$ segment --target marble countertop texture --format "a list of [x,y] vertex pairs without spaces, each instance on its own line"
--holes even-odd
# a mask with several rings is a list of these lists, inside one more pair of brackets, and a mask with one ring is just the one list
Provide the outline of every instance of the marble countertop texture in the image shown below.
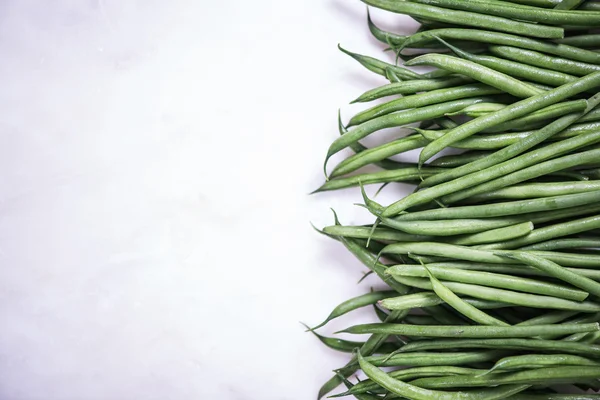
[[[365,90],[386,83],[337,50],[337,43],[357,52],[384,58],[383,47],[368,35],[365,5],[358,0],[255,1],[59,0],[52,2],[7,0],[0,4],[0,305],[0,398],[4,400],[119,400],[140,399],[303,400],[316,398],[317,389],[349,358],[325,348],[298,323],[316,324],[339,302],[381,285],[374,277],[356,285],[365,269],[335,241],[316,234],[308,222],[320,227],[333,222],[329,206],[338,210],[343,223],[369,223],[370,215],[352,204],[361,200],[357,189],[308,196],[323,180],[322,165],[327,147],[337,136],[336,113],[339,106],[346,119],[362,107],[347,104]],[[373,12],[374,19],[383,26],[407,33],[417,29],[414,20]],[[336,321],[322,331],[326,334],[372,317],[366,310]],[[401,186],[386,189],[379,198],[383,203],[404,193]]]

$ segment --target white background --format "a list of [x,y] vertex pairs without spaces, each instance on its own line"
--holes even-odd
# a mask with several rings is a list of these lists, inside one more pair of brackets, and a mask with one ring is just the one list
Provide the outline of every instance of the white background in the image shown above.
[[[308,222],[321,226],[332,223],[329,206],[339,211],[343,223],[370,222],[370,217],[351,203],[360,201],[357,190],[308,196],[323,181],[322,164],[328,144],[337,137],[336,113],[339,106],[347,119],[356,109],[346,104],[367,89],[386,82],[335,49],[338,42],[351,50],[384,58],[383,47],[368,35],[365,6],[359,0],[261,1],[7,0],[0,2],[0,396],[1,400],[142,399],[302,400],[315,398],[318,387],[349,358],[322,347],[298,322],[317,323],[338,303],[378,285],[374,278],[357,287],[356,283],[365,269],[337,243],[314,232]],[[373,14],[379,25],[404,33],[416,29],[411,19]],[[373,317],[366,311],[355,318],[342,318],[323,331],[327,333]],[[397,196],[401,189],[390,188],[384,195]]]

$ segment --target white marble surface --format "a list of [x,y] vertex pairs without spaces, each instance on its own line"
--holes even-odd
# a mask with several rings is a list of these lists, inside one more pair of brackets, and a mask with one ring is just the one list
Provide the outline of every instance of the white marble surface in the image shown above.
[[[360,200],[356,190],[308,197],[307,193],[322,182],[321,166],[327,146],[336,136],[336,109],[340,106],[347,117],[355,108],[343,105],[369,87],[385,83],[336,50],[338,42],[355,51],[381,56],[380,48],[367,34],[364,5],[357,0],[257,1],[7,0],[0,3],[0,347],[0,398],[4,400],[44,400],[141,399],[302,400],[314,398],[319,385],[348,358],[321,347],[299,324],[300,320],[316,324],[336,303],[367,290],[376,280],[355,284],[364,269],[336,243],[313,232],[308,221],[320,226],[331,223],[330,206],[337,208],[345,224],[370,219],[352,203]],[[360,314],[332,324],[326,333],[371,316]],[[396,29],[410,31],[415,23],[398,16]],[[389,27],[392,20],[376,13],[375,18]]]

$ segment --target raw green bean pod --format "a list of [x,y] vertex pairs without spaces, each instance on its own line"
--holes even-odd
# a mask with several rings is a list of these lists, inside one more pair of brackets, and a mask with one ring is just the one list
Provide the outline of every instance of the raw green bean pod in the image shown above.
[[470,84],[449,88],[434,90],[399,98],[373,107],[359,113],[352,117],[347,126],[348,127],[358,125],[383,115],[411,108],[421,107],[448,101],[478,96],[497,94],[501,93],[501,90],[482,84]]
[[312,330],[318,329],[324,326],[333,319],[337,318],[357,309],[374,304],[383,299],[397,295],[397,292],[393,291],[374,291],[345,301],[334,308],[325,320],[311,329]]
[[597,379],[600,375],[600,367],[587,366],[583,368],[580,366],[566,366],[562,367],[552,367],[535,369],[531,369],[504,374],[500,374],[477,376],[461,376],[420,378],[410,382],[419,387],[430,389],[448,389],[460,387],[476,387],[501,386],[515,384],[520,384],[539,385],[585,383],[589,380]]
[[560,239],[551,240],[530,245],[519,248],[521,250],[544,250],[549,251],[569,249],[577,248],[581,249],[586,248],[600,248],[600,238],[566,238]]
[[561,39],[557,39],[556,42],[582,48],[596,48],[600,47],[600,34],[587,34],[572,36]]
[[[339,352],[352,353],[357,349],[362,347],[366,343],[345,340],[336,338],[326,337],[314,332],[311,328],[306,325],[303,325],[318,338],[321,343],[330,348]],[[398,345],[391,342],[384,342],[375,352],[375,354],[387,354],[395,351],[398,349]]]
[[474,62],[451,56],[442,54],[429,53],[413,59],[404,64],[408,66],[416,66],[423,65],[432,66],[456,73],[462,74],[493,87],[515,96],[526,98],[544,93],[544,91],[522,82],[510,76]]
[[[398,265],[387,268],[386,273],[395,276],[401,276],[427,278],[426,267],[430,270],[434,276],[445,281],[449,281],[493,287],[537,294],[547,295],[577,301],[582,301],[588,297],[588,293],[581,290],[574,289],[567,286],[526,278],[518,277],[504,274],[476,271],[469,271],[457,269],[449,269],[432,265],[427,266],[413,265]],[[395,298],[390,296],[380,303],[385,306],[388,302],[393,302]],[[599,285],[595,281],[594,284]]]
[[361,368],[370,379],[391,392],[401,396],[405,396],[417,400],[428,400],[432,399],[443,400],[487,400],[504,399],[513,394],[518,393],[528,388],[531,385],[504,385],[498,388],[477,391],[455,392],[444,392],[427,390],[401,381],[393,378],[366,360],[359,351],[358,356],[359,364]]
[[367,56],[351,52],[338,45],[339,50],[353,58],[366,68],[371,71],[382,76],[386,76],[386,69],[392,70],[395,74],[404,79],[421,79],[420,75],[408,69],[384,62],[372,57]]
[[533,50],[510,46],[494,45],[488,47],[492,54],[508,59],[539,67],[553,70],[577,76],[583,76],[600,70],[600,66],[593,62],[587,62],[575,60],[567,57],[556,57]]
[[512,356],[506,357],[496,362],[495,364],[488,372],[507,370],[515,370],[535,368],[550,366],[564,366],[568,365],[573,366],[589,366],[600,367],[600,363],[580,356],[565,354],[525,354],[527,355]]
[[[400,349],[405,353],[416,352],[424,352],[432,350],[455,349],[495,349],[495,351],[504,350],[516,350],[578,355],[595,358],[600,358],[600,346],[592,344],[587,344],[575,342],[567,342],[555,340],[531,339],[519,339],[515,338],[503,339],[439,339],[423,341],[417,341],[406,344]],[[551,326],[562,326],[560,325],[548,325]]]
[[397,13],[409,15],[413,17],[425,18],[434,21],[455,24],[465,25],[506,32],[542,38],[560,38],[564,37],[564,30],[561,28],[517,21],[506,18],[472,12],[458,11],[425,5],[387,0],[362,0],[365,4]]
[[504,45],[532,50],[560,56],[569,59],[594,64],[600,64],[600,54],[589,50],[563,44],[550,43],[540,40],[505,33],[474,29],[456,28],[445,28],[425,31],[410,36],[400,44],[396,50],[401,51],[405,48],[412,48],[421,46],[425,43],[430,43],[435,41],[437,37],[447,40],[467,40],[477,42],[482,42],[487,44]]
[[447,78],[431,79],[426,79],[403,81],[388,84],[366,91],[350,103],[367,102],[372,101],[384,97],[396,95],[410,95],[415,93],[454,87],[474,81],[472,79],[461,76],[452,76]]
[[547,197],[561,195],[567,195],[587,192],[592,191],[600,190],[600,180],[592,180],[583,182],[562,182],[540,183],[531,183],[511,186],[487,192],[470,198],[468,202],[484,202],[494,200],[512,200]]
[[385,225],[404,232],[417,235],[430,236],[448,236],[482,232],[487,230],[505,227],[516,224],[520,222],[518,218],[498,218],[494,219],[490,218],[480,219],[458,219],[433,221],[415,220],[408,221],[381,217],[381,222]]

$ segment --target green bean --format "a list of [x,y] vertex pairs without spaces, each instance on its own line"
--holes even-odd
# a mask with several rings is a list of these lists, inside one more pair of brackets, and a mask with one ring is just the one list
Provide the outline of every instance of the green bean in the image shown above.
[[508,18],[515,18],[521,20],[542,23],[546,23],[552,25],[581,25],[586,26],[600,24],[600,13],[573,11],[564,11],[556,9],[552,10],[544,10],[534,7],[514,7],[514,5],[503,1],[487,1],[469,0],[468,2],[457,0],[409,0],[412,2],[461,10],[475,12],[479,12],[491,15]]
[[544,354],[529,354],[523,355],[506,357],[496,362],[496,363],[487,373],[500,370],[516,370],[532,368],[537,368],[547,366],[563,366],[567,365],[572,366],[592,366],[596,367],[600,366],[600,363],[580,356],[564,354],[554,354],[550,355]]
[[497,94],[501,93],[501,91],[490,86],[482,84],[470,84],[449,88],[434,90],[397,99],[381,104],[375,106],[357,114],[349,121],[347,127],[358,125],[373,119],[374,118],[394,112],[411,108],[421,107],[457,99],[486,95]]
[[366,4],[396,13],[407,14],[413,17],[419,17],[438,22],[446,22],[452,24],[466,25],[488,29],[492,28],[497,31],[509,32],[526,36],[530,36],[544,38],[560,38],[564,37],[564,33],[563,29],[549,26],[527,23],[489,15],[477,13],[461,11],[457,11],[436,7],[405,2],[398,2],[387,0],[361,0]]
[[[427,367],[418,367],[393,371],[389,372],[389,376],[395,379],[402,379],[407,380],[424,377],[462,375],[474,375],[482,371],[478,369],[460,367],[446,366],[429,366]],[[357,383],[351,390],[331,397],[335,398],[350,395],[354,395],[369,392],[373,392],[380,389],[380,385],[369,379]]]
[[[593,162],[600,157],[600,149],[594,149],[556,158],[533,165],[503,176],[469,188],[459,192],[441,197],[441,201],[445,204],[450,204],[463,199],[474,195],[484,193],[502,187],[510,186],[514,184],[519,183],[555,172],[561,171],[575,166]],[[524,154],[525,156],[530,155],[529,161],[545,153],[547,149],[559,147],[572,138],[563,141],[555,143],[560,146],[549,145],[534,154],[528,153]],[[527,162],[523,163],[521,156],[510,161],[514,162],[513,166],[517,165],[516,159],[521,164],[527,164]],[[477,173],[473,173],[445,184],[452,184],[458,181],[458,179],[468,178]],[[583,140],[590,138],[590,136],[584,135]],[[384,211],[381,215],[389,214],[389,212]],[[489,167],[486,172],[495,167]],[[503,169],[505,164],[498,169]],[[439,188],[440,185],[431,189]]]
[[478,55],[472,54],[448,43],[439,37],[438,40],[449,48],[460,57],[511,76],[523,78],[531,81],[554,86],[559,86],[573,81],[577,79],[575,76],[561,72],[529,65],[514,61],[507,60],[487,55]]
[[491,191],[469,198],[469,202],[482,202],[501,199],[519,199],[538,198],[550,196],[566,195],[598,190],[600,189],[600,180],[592,180],[583,182],[563,182],[541,183],[532,183],[512,186],[498,189]]
[[361,368],[370,379],[391,392],[399,395],[404,396],[417,400],[429,400],[433,398],[440,400],[486,400],[503,399],[513,394],[516,394],[526,389],[531,385],[505,385],[499,388],[488,389],[486,390],[468,392],[444,392],[427,390],[401,381],[393,378],[366,360],[359,351],[358,356],[359,364]]
[[421,236],[408,234],[394,230],[383,228],[377,228],[373,230],[371,227],[355,226],[351,226],[332,225],[323,228],[323,231],[328,234],[334,236],[340,236],[350,238],[379,240],[400,242],[403,241],[416,241],[429,239],[433,239],[433,237]]
[[[448,269],[430,265],[426,267],[416,265],[400,265],[387,268],[386,273],[395,277],[397,276],[418,277],[427,278],[426,268],[428,268],[437,278],[448,281],[507,289],[530,293],[547,295],[577,301],[582,301],[588,297],[588,293],[561,285],[530,279],[495,273],[475,271],[469,271],[457,269]],[[390,296],[387,301],[393,302],[395,298]],[[595,281],[594,284],[599,285]]]
[[507,327],[493,326],[421,326],[402,324],[373,323],[369,324],[356,325],[338,332],[339,333],[364,334],[382,334],[427,337],[435,338],[442,337],[483,338],[522,338],[539,336],[547,334],[559,334],[563,335],[581,332],[592,332],[600,330],[599,323],[582,324],[541,325],[531,326],[511,326]]
[[[498,357],[506,356],[506,352],[496,351],[478,351],[476,352],[455,352],[433,353],[427,352],[419,353],[419,352],[395,354],[391,356],[387,355],[366,357],[368,361],[379,367],[408,366],[412,367],[431,366],[455,366],[466,365],[479,362],[495,361]],[[438,328],[441,326],[433,325]]]
[[395,218],[397,220],[408,221],[421,220],[437,220],[462,219],[467,217],[474,218],[488,218],[509,216],[535,212],[550,211],[586,205],[591,203],[600,201],[600,189],[588,192],[544,197],[500,203],[476,205],[436,209],[414,212],[402,214]]
[[[439,339],[423,341],[417,341],[406,344],[401,349],[405,353],[416,352],[424,352],[432,350],[455,349],[480,349],[511,350],[540,351],[553,353],[583,355],[587,357],[600,358],[600,346],[591,344],[586,344],[575,342],[567,342],[554,340],[532,339],[522,339],[511,338],[507,339]],[[546,325],[559,327],[564,325]]]
[[[557,224],[535,229],[527,236],[503,242],[498,242],[493,244],[481,245],[481,249],[513,249],[525,246],[530,244],[537,243],[557,238],[600,228],[600,214],[591,216],[565,222],[561,222]],[[505,255],[512,258],[514,254],[509,256],[507,252]]]
[[[452,261],[454,262],[439,262],[427,264],[429,266],[442,266],[446,268],[462,269],[463,270],[488,272],[512,274],[513,275],[538,276],[547,276],[546,274],[532,267],[511,265],[493,264],[477,263]],[[600,271],[596,270],[580,268],[567,268],[569,271],[576,272],[583,276],[591,278],[595,280],[600,280]]]
[[524,222],[517,224],[508,226],[503,228],[499,228],[460,237],[450,240],[449,243],[460,245],[475,245],[491,243],[499,241],[505,241],[522,237],[532,232],[534,228],[533,222]]
[[579,248],[600,248],[600,239],[584,238],[568,238],[564,239],[559,239],[551,240],[530,245],[526,246],[520,248],[520,250],[553,250]]
[[600,34],[584,34],[582,35],[572,36],[561,39],[557,39],[555,42],[565,44],[582,48],[593,48],[600,47]]
[[510,325],[491,316],[464,301],[458,296],[455,294],[435,277],[426,267],[423,267],[429,278],[434,292],[445,302],[465,317],[470,319],[483,325],[498,326],[510,326]]
[[428,389],[446,389],[458,387],[480,387],[513,384],[527,384],[531,385],[542,384],[557,384],[584,383],[589,379],[597,379],[600,375],[600,367],[595,367],[587,366],[586,368],[568,366],[560,367],[532,369],[499,375],[469,376],[461,376],[420,378],[410,383]]
[[523,326],[527,326],[545,324],[553,324],[561,322],[576,315],[578,313],[575,311],[567,311],[560,310],[556,311],[553,311],[528,319],[516,325]]
[[[445,114],[448,116],[461,115],[465,115],[471,117],[477,117],[489,114],[489,113],[497,111],[507,106],[503,103],[479,103],[464,108],[455,112]],[[454,127],[450,129],[454,129]]]
[[379,304],[383,307],[390,310],[403,310],[427,307],[438,305],[445,302],[434,293],[428,292],[422,292],[420,293],[408,294],[403,296],[393,297],[386,300],[382,300]]
[[395,229],[408,233],[417,235],[440,236],[448,236],[472,233],[478,233],[484,231],[509,226],[520,222],[518,218],[503,218],[493,219],[489,218],[483,219],[455,219],[449,220],[427,221],[417,220],[405,221],[381,217],[381,221],[386,225]]
[[432,161],[429,165],[442,168],[453,168],[473,161],[483,157],[491,153],[482,151],[481,151],[470,151],[455,155],[448,155],[437,158]]
[[405,318],[405,322],[409,324],[418,325],[439,325],[438,321],[432,317],[431,316],[421,315],[410,315]]
[[444,39],[461,40],[467,40],[489,44],[505,45],[539,51],[560,56],[570,59],[595,64],[600,64],[600,54],[587,50],[576,47],[563,44],[557,44],[504,33],[474,29],[452,28],[430,30],[415,34],[409,37],[400,44],[397,50],[414,47],[424,42],[432,42],[437,36]]
[[332,179],[347,174],[367,165],[384,160],[389,157],[422,147],[429,142],[428,140],[419,135],[414,135],[395,140],[391,142],[375,147],[363,151],[347,158],[337,165],[330,174],[329,178]]
[[383,299],[397,295],[397,292],[393,291],[377,291],[369,293],[356,297],[352,298],[343,302],[334,308],[325,320],[311,329],[312,330],[316,330],[324,326],[329,322],[334,319],[344,315],[359,308],[374,304]]
[[[334,350],[347,353],[351,353],[357,349],[362,347],[366,343],[362,342],[357,342],[351,341],[335,338],[326,337],[319,334],[315,332],[308,326],[303,324],[307,329],[307,330],[311,332],[326,346]],[[387,354],[395,351],[399,348],[396,344],[389,342],[384,342],[375,352],[375,354]]]
[[501,254],[520,261],[525,264],[541,270],[551,276],[560,280],[571,284],[596,296],[600,296],[600,283],[594,281],[578,274],[576,272],[572,272],[553,262],[537,256],[528,253],[523,251],[516,251],[512,252],[502,252]]
[[424,65],[433,66],[464,75],[515,96],[526,98],[544,93],[544,91],[522,82],[508,75],[470,61],[447,55],[441,54],[429,53],[413,59],[404,64],[408,66],[415,66]]
[[570,58],[555,57],[533,50],[514,47],[510,46],[492,45],[489,48],[492,53],[499,56],[530,65],[553,70],[577,76],[583,76],[593,72],[600,71],[600,66],[592,62],[587,62],[569,59]]
[[386,76],[386,69],[390,70],[403,79],[421,79],[420,75],[408,69],[381,61],[372,57],[367,56],[351,52],[338,45],[339,50],[353,58],[366,68],[371,71],[382,76]]
[[422,151],[419,158],[419,163],[422,164],[436,154],[453,143],[500,123],[523,116],[523,115],[533,112],[579,93],[586,91],[600,85],[600,72],[596,72],[588,75],[573,82],[569,83],[548,91],[514,103],[496,112],[476,119],[468,122],[452,130],[442,137],[427,145]]
[[489,100],[489,98],[483,97],[464,99],[456,100],[414,109],[401,111],[379,117],[360,125],[337,139],[331,145],[326,156],[325,165],[330,157],[340,151],[352,144],[376,131],[387,128],[403,126],[412,123],[428,119],[444,116],[446,113],[461,109],[471,104]]
[[436,118],[434,121],[441,127],[445,129],[452,129],[460,125],[455,122],[455,121],[448,117],[439,117],[441,118]]
[[[478,298],[491,301],[500,301],[526,307],[535,308],[544,308],[560,310],[575,310],[583,312],[595,312],[600,311],[600,304],[588,301],[582,302],[574,301],[550,296],[525,293],[479,285],[467,284],[456,282],[444,281],[444,285],[454,292],[466,295],[470,297]],[[410,286],[425,290],[432,290],[432,285],[426,279],[405,277],[406,276],[395,275],[394,278],[403,285]]]
[[[361,400],[380,400],[380,396],[372,395],[368,393],[358,393],[356,394],[355,395],[356,399]],[[353,385],[347,378],[342,375],[339,379],[343,379],[343,382],[348,390],[352,390],[356,385]],[[336,395],[332,395],[334,396],[328,396],[331,397],[336,397]]]
[[373,22],[371,17],[369,8],[367,6],[367,20],[369,29],[371,33],[375,38],[383,43],[388,44],[396,44],[401,42],[407,37],[405,36],[397,35],[390,32],[384,31],[376,26]]
[[395,95],[402,95],[413,94],[424,91],[437,90],[445,88],[452,88],[456,86],[468,83],[473,80],[469,78],[460,76],[435,79],[425,79],[405,81],[387,84],[367,91],[351,102],[351,103],[366,102],[372,101],[384,97]]
[[408,167],[399,169],[386,171],[379,171],[371,173],[365,173],[348,177],[332,179],[326,182],[313,192],[312,194],[322,192],[360,186],[360,184],[365,185],[392,182],[412,182],[417,181],[422,177],[427,177],[433,174],[441,172],[444,169],[436,168],[427,168]]
[[594,10],[596,11],[600,10],[600,3],[596,2],[588,1],[586,3],[582,5],[579,9],[582,10]]

